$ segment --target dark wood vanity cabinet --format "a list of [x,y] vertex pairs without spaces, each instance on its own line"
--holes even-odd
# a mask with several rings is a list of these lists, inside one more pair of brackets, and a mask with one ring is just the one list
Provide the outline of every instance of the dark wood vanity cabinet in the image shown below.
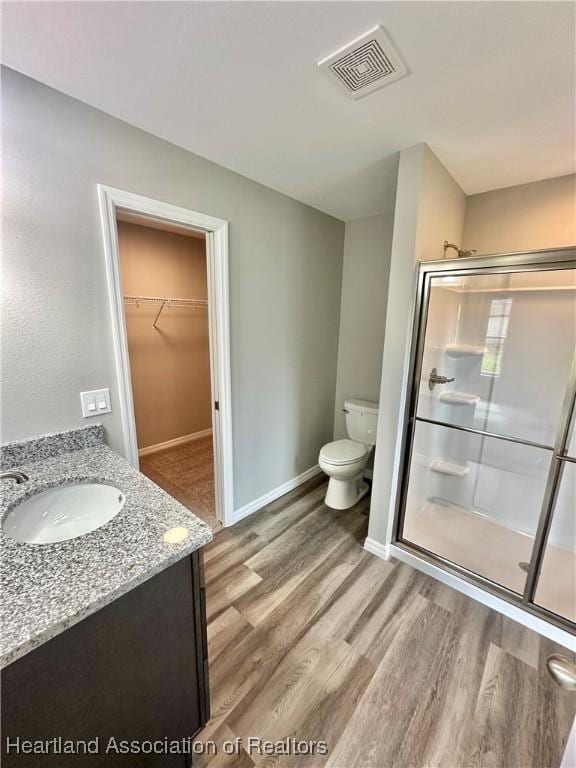
[[[2,765],[6,768],[98,767],[183,768],[192,762],[183,753],[138,754],[119,754],[114,745],[135,740],[138,744],[148,742],[173,742],[195,736],[209,718],[209,700],[205,598],[202,554],[201,550],[181,560],[8,666],[2,672]],[[22,740],[45,741],[60,737],[75,742],[91,742],[92,751],[98,745],[98,754],[17,754],[14,745],[18,737]]]

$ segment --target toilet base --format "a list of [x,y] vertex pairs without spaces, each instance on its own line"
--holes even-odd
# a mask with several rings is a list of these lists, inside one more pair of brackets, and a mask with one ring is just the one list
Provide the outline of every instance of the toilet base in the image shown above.
[[369,490],[369,486],[363,479],[362,474],[351,480],[340,480],[333,477],[330,478],[324,504],[333,509],[340,510],[348,509],[353,506],[365,496]]

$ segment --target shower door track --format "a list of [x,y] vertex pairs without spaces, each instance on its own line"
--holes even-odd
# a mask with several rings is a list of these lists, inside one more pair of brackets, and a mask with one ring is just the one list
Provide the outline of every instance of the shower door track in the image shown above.
[[[431,277],[435,275],[463,277],[475,274],[490,274],[540,271],[550,269],[572,269],[576,267],[576,252],[574,247],[426,262],[420,262],[416,296],[405,402],[402,419],[401,468],[394,513],[392,544],[397,548],[470,583],[503,600],[572,634],[576,634],[576,626],[573,622],[538,605],[533,602],[550,529],[563,465],[566,461],[576,463],[575,459],[566,455],[568,440],[576,409],[576,352],[573,359],[554,446],[539,443],[417,416],[417,410],[425,337]],[[550,451],[552,457],[523,594],[518,593],[453,562],[402,537],[415,426],[417,421]]]

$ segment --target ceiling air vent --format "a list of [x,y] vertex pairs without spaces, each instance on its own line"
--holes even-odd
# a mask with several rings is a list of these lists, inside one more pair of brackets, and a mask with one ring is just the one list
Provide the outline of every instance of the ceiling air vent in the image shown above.
[[382,27],[377,26],[318,62],[318,66],[326,72],[349,97],[356,99],[397,80],[407,74],[407,70]]

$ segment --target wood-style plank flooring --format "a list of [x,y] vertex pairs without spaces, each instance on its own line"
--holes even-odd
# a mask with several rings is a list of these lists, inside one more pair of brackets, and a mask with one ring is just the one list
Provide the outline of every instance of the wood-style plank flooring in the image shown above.
[[215,530],[222,526],[216,516],[215,506],[213,451],[212,436],[208,435],[193,441],[162,450],[140,457],[140,470],[168,493],[206,522]]
[[[222,767],[285,766],[455,768],[556,768],[560,764],[576,707],[576,696],[553,684],[544,666],[551,652],[568,653],[549,641],[401,563],[381,561],[361,548],[367,529],[368,498],[344,513],[331,510],[322,503],[326,487],[320,476],[233,527],[219,531],[205,553],[212,718],[198,740],[217,743],[218,753],[194,757],[194,766]],[[248,737],[277,741],[287,738],[327,741],[327,755],[273,755],[248,752]],[[237,755],[224,755],[221,744],[240,736],[243,746]]]

